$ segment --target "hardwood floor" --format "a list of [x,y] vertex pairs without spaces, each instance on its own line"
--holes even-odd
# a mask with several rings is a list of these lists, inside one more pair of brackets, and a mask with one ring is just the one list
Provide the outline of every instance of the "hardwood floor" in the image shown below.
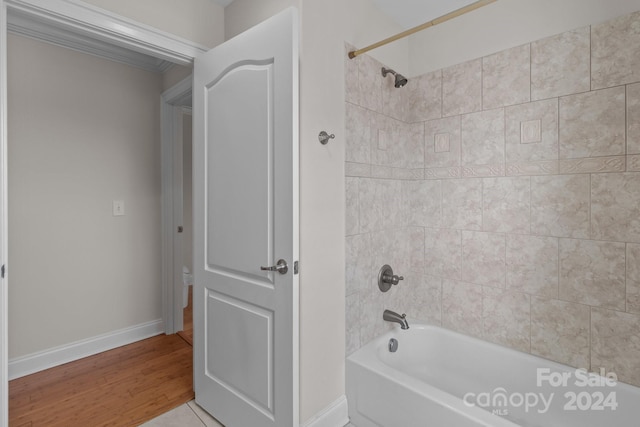
[[152,419],[194,398],[193,385],[192,347],[178,335],[161,335],[11,381],[9,385],[9,427],[59,427],[135,426]]

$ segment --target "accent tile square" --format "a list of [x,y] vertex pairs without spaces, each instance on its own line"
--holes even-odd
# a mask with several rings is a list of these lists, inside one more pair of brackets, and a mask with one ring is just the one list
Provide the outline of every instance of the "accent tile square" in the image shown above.
[[[539,101],[505,108],[506,134],[506,162],[513,164],[517,163],[545,161],[558,159],[558,99]],[[539,135],[536,129],[535,136],[527,138],[527,131],[531,126],[531,122],[539,122]],[[530,143],[522,143],[526,141]]]
[[446,133],[436,134],[434,144],[434,151],[437,153],[450,152],[450,134]]
[[541,142],[541,120],[533,120],[521,122],[521,143],[524,144],[536,143]]
[[[425,168],[431,168],[454,167],[460,166],[460,149],[461,127],[461,120],[460,116],[453,117],[429,121],[425,122],[424,130],[425,140]],[[448,135],[448,150],[439,151],[438,143],[439,135]]]

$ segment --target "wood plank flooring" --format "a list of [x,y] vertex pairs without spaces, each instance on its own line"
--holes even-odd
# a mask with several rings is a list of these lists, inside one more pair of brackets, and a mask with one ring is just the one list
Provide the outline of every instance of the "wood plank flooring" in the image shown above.
[[161,335],[11,381],[9,385],[9,427],[63,427],[135,426],[152,419],[194,398],[193,387],[192,347],[178,335]]

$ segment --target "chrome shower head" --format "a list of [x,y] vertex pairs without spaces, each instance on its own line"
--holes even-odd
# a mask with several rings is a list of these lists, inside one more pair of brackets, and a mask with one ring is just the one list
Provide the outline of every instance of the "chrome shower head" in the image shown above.
[[408,79],[391,69],[385,68],[383,66],[382,71],[382,76],[385,77],[390,73],[394,75],[395,76],[395,80],[394,85],[396,88],[400,88],[405,86],[408,82]]

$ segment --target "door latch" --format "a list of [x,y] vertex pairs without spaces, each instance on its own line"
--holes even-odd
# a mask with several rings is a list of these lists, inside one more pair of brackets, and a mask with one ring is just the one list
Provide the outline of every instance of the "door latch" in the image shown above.
[[260,268],[261,270],[266,271],[276,271],[280,273],[281,274],[286,274],[288,271],[288,267],[287,263],[284,259],[280,259],[275,266],[266,267],[262,266]]

